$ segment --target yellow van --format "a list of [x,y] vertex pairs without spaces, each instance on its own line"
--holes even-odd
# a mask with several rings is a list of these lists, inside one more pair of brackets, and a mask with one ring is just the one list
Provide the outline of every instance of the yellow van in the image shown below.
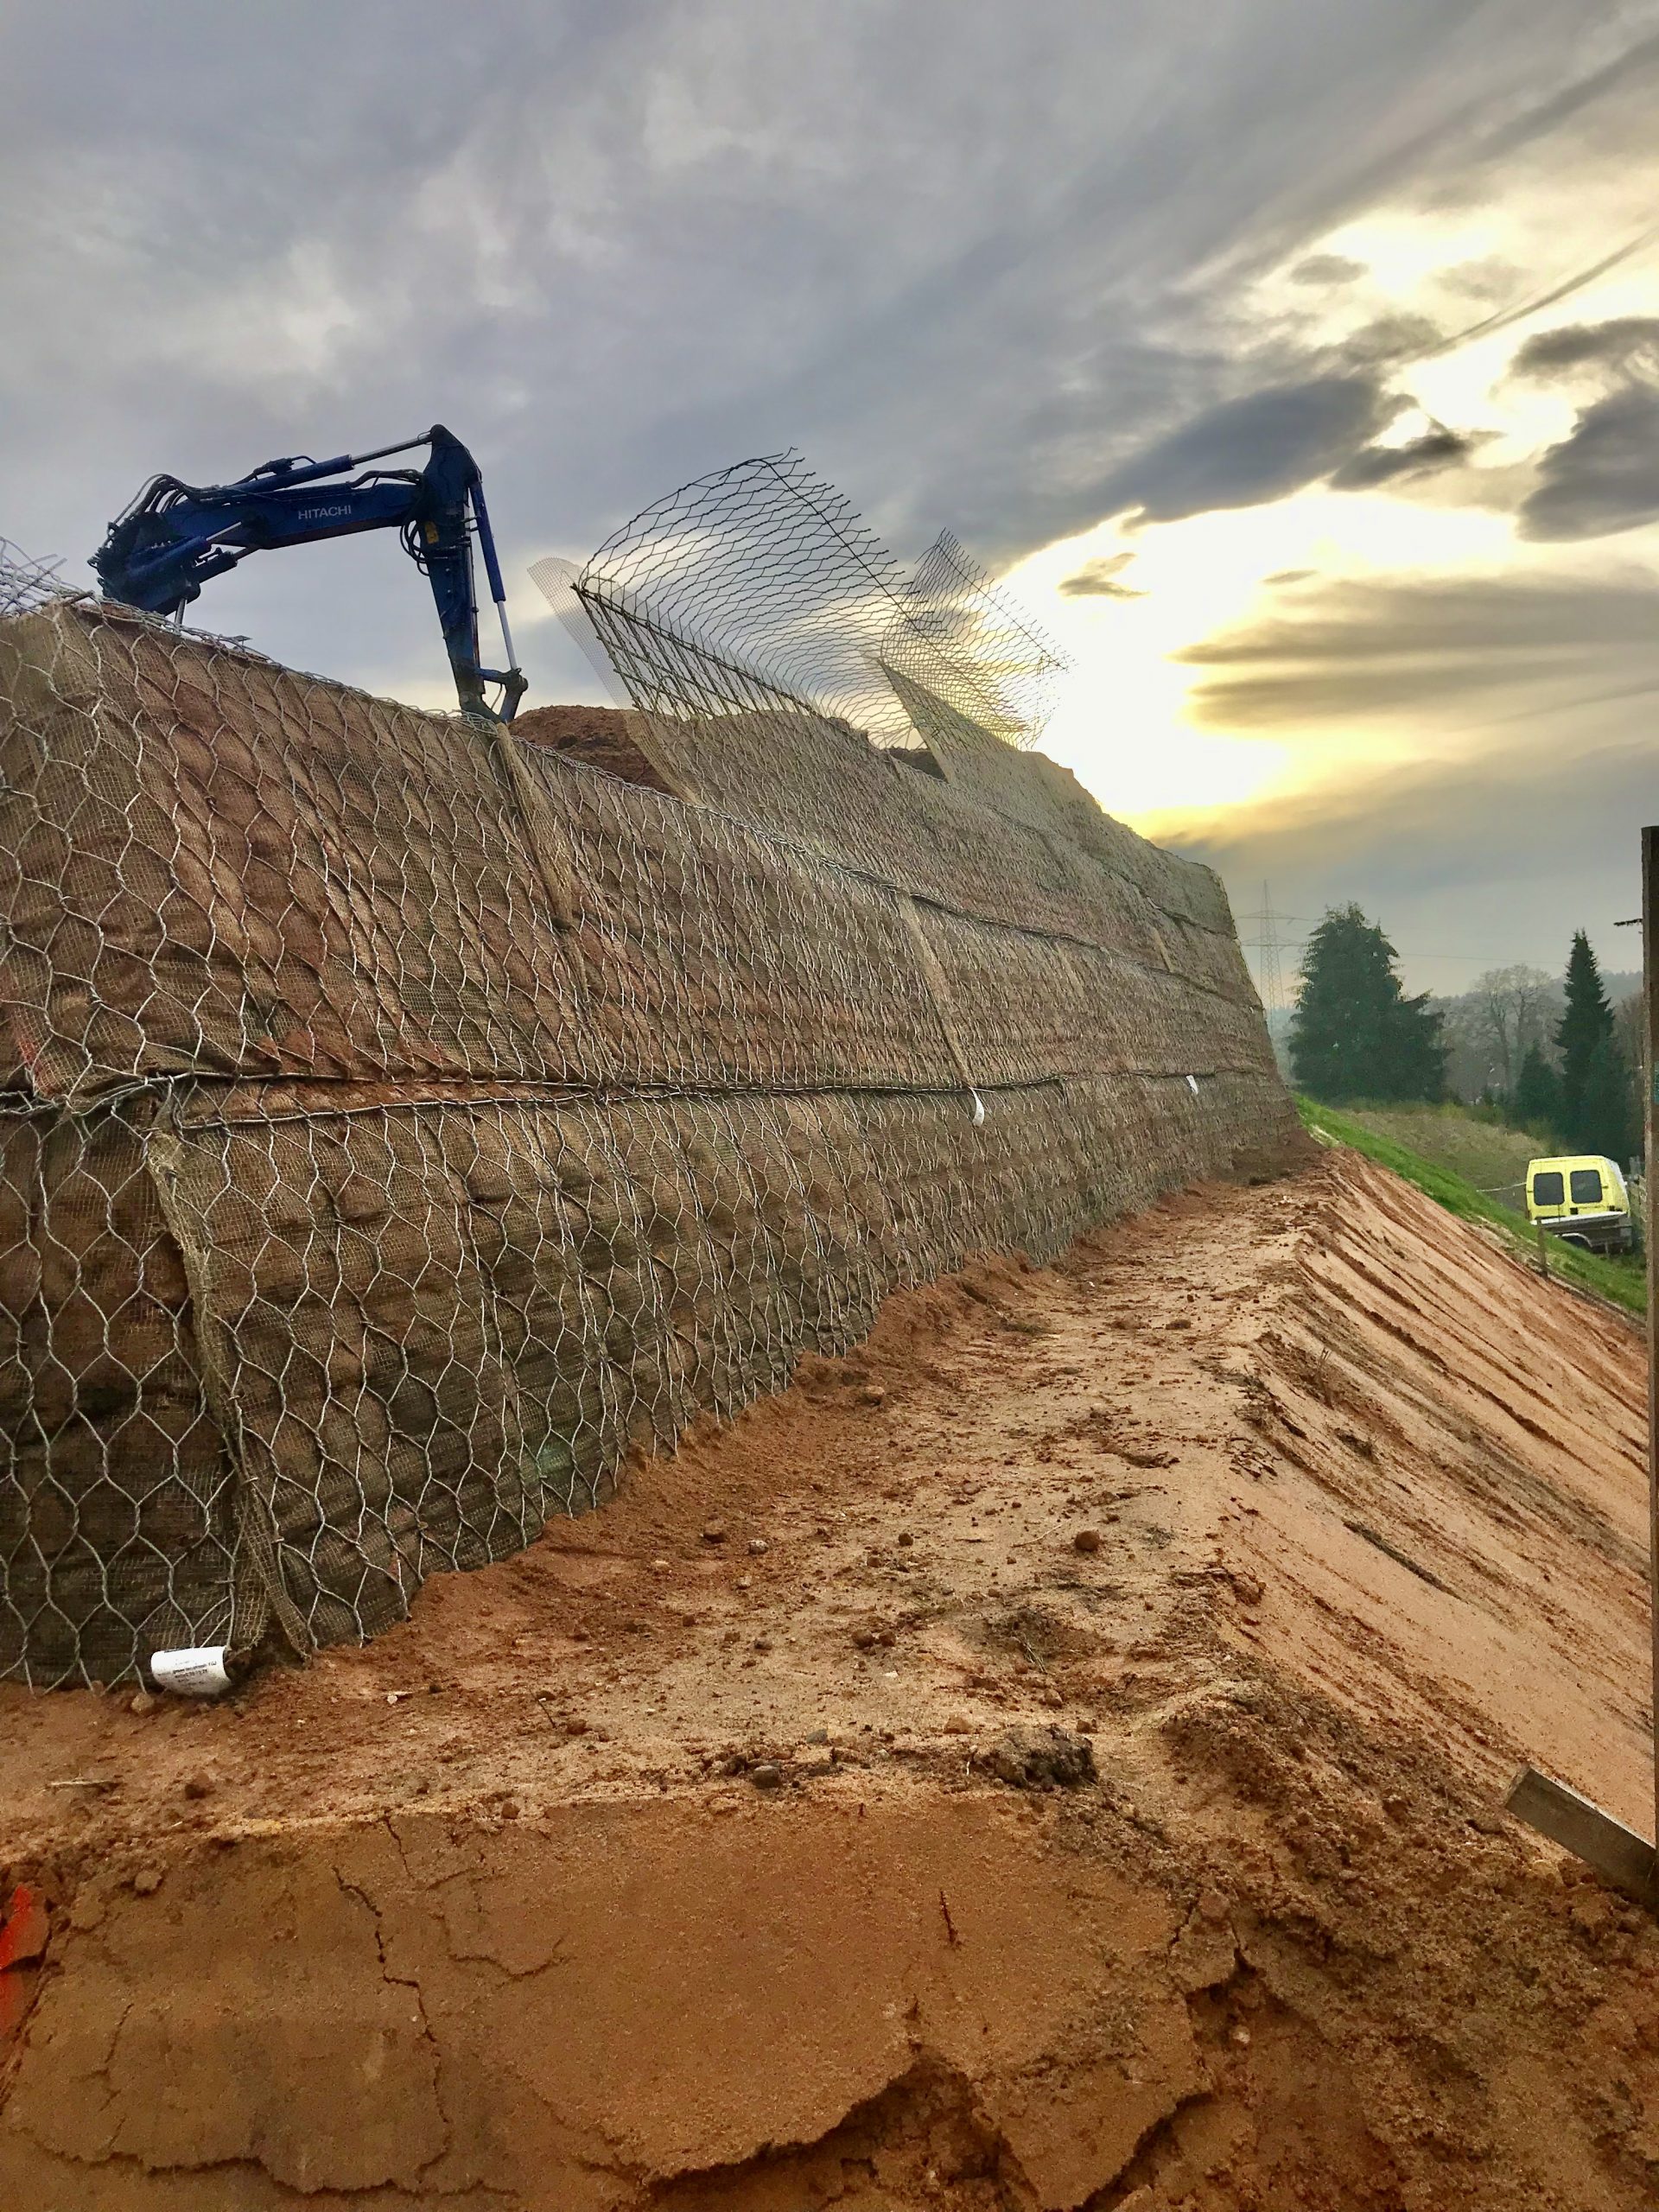
[[1598,1251],[1627,1251],[1632,1249],[1633,1235],[1629,1195],[1618,1166],[1605,1156],[1580,1155],[1535,1159],[1529,1163],[1525,1185],[1529,1220],[1570,1243]]

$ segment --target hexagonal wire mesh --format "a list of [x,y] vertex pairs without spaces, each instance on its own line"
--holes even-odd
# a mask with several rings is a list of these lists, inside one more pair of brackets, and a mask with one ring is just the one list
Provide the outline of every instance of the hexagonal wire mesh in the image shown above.
[[[59,589],[37,570],[0,590],[0,1670],[39,1683],[121,1677],[170,1643],[316,1644],[369,1635],[402,1615],[427,1573],[494,1560],[525,1544],[550,1514],[596,1503],[631,1452],[666,1446],[699,1410],[726,1414],[866,1332],[881,1296],[988,1248],[1052,1253],[1083,1227],[1287,1130],[1288,1112],[1216,880],[1112,824],[1059,772],[998,739],[985,667],[964,687],[945,663],[960,566],[893,606],[877,555],[839,516],[851,582],[830,620],[797,579],[778,588],[798,694],[696,620],[698,564],[638,526],[589,565],[583,592],[646,713],[630,723],[652,774],[625,782],[523,734],[399,707]],[[906,747],[883,752],[825,705],[823,670],[896,741],[904,682],[927,694]],[[702,536],[715,575],[740,571],[741,521]],[[686,595],[645,601],[640,562]]]
[[574,587],[637,708],[663,718],[806,712],[842,723],[877,745],[916,748],[936,720],[1024,747],[1035,743],[1070,662],[1061,649],[944,532],[909,579],[845,500],[791,451],[747,460],[686,485],[638,514],[593,556]]

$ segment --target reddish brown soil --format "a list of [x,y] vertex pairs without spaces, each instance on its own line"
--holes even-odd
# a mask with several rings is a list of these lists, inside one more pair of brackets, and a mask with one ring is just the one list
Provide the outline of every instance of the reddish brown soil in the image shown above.
[[[1619,1318],[1536,1279],[1381,1170],[1340,1153],[1287,1183],[1191,1193],[1085,1240],[1052,1270],[994,1262],[890,1303],[868,1346],[633,1475],[620,1501],[499,1567],[429,1585],[407,1626],[205,1709],[105,1694],[0,1693],[3,1872],[44,1904],[18,1916],[0,1967],[0,2204],[67,2212],[429,2204],[607,2212],[1231,2208],[1650,2208],[1659,2198],[1659,1926],[1495,1809],[1510,1771],[1530,1758],[1641,1827],[1650,1822],[1641,1341]],[[1031,1789],[1033,1752],[1076,1765],[1086,1738],[1096,1778]]]
[[673,787],[645,748],[649,736],[641,717],[626,710],[581,705],[553,705],[527,710],[514,718],[514,737],[557,750],[626,781],[669,793]]

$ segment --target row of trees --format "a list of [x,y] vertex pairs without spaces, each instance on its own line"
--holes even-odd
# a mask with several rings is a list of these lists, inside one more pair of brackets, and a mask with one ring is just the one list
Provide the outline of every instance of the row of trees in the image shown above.
[[[1605,1154],[1624,1162],[1639,1148],[1641,1116],[1636,1054],[1621,1030],[1586,934],[1573,935],[1563,986],[1535,969],[1491,971],[1470,995],[1471,1025],[1492,1052],[1492,1072],[1478,1096],[1503,1118],[1567,1151]],[[1291,1067],[1298,1086],[1332,1103],[1361,1100],[1436,1102],[1448,1096],[1447,1008],[1402,990],[1395,949],[1382,931],[1352,905],[1327,912],[1309,940],[1290,1032]]]

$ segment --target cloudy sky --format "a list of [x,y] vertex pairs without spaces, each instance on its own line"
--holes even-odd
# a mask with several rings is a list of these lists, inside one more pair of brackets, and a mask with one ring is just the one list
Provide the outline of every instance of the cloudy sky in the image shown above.
[[[480,457],[536,698],[599,695],[523,572],[538,554],[584,556],[626,516],[678,481],[747,454],[797,444],[906,556],[947,525],[1014,585],[1074,652],[1078,669],[1047,741],[1111,809],[1219,866],[1243,913],[1262,897],[1295,918],[1352,896],[1390,927],[1414,984],[1450,990],[1499,961],[1559,966],[1570,928],[1586,924],[1611,965],[1630,966],[1636,824],[1659,815],[1659,0],[533,0],[1,1],[0,531],[78,580],[109,518],[152,472],[220,481],[277,454],[365,448],[445,420]],[[435,704],[450,697],[429,601],[389,537],[251,560],[194,612],[288,660]]]

